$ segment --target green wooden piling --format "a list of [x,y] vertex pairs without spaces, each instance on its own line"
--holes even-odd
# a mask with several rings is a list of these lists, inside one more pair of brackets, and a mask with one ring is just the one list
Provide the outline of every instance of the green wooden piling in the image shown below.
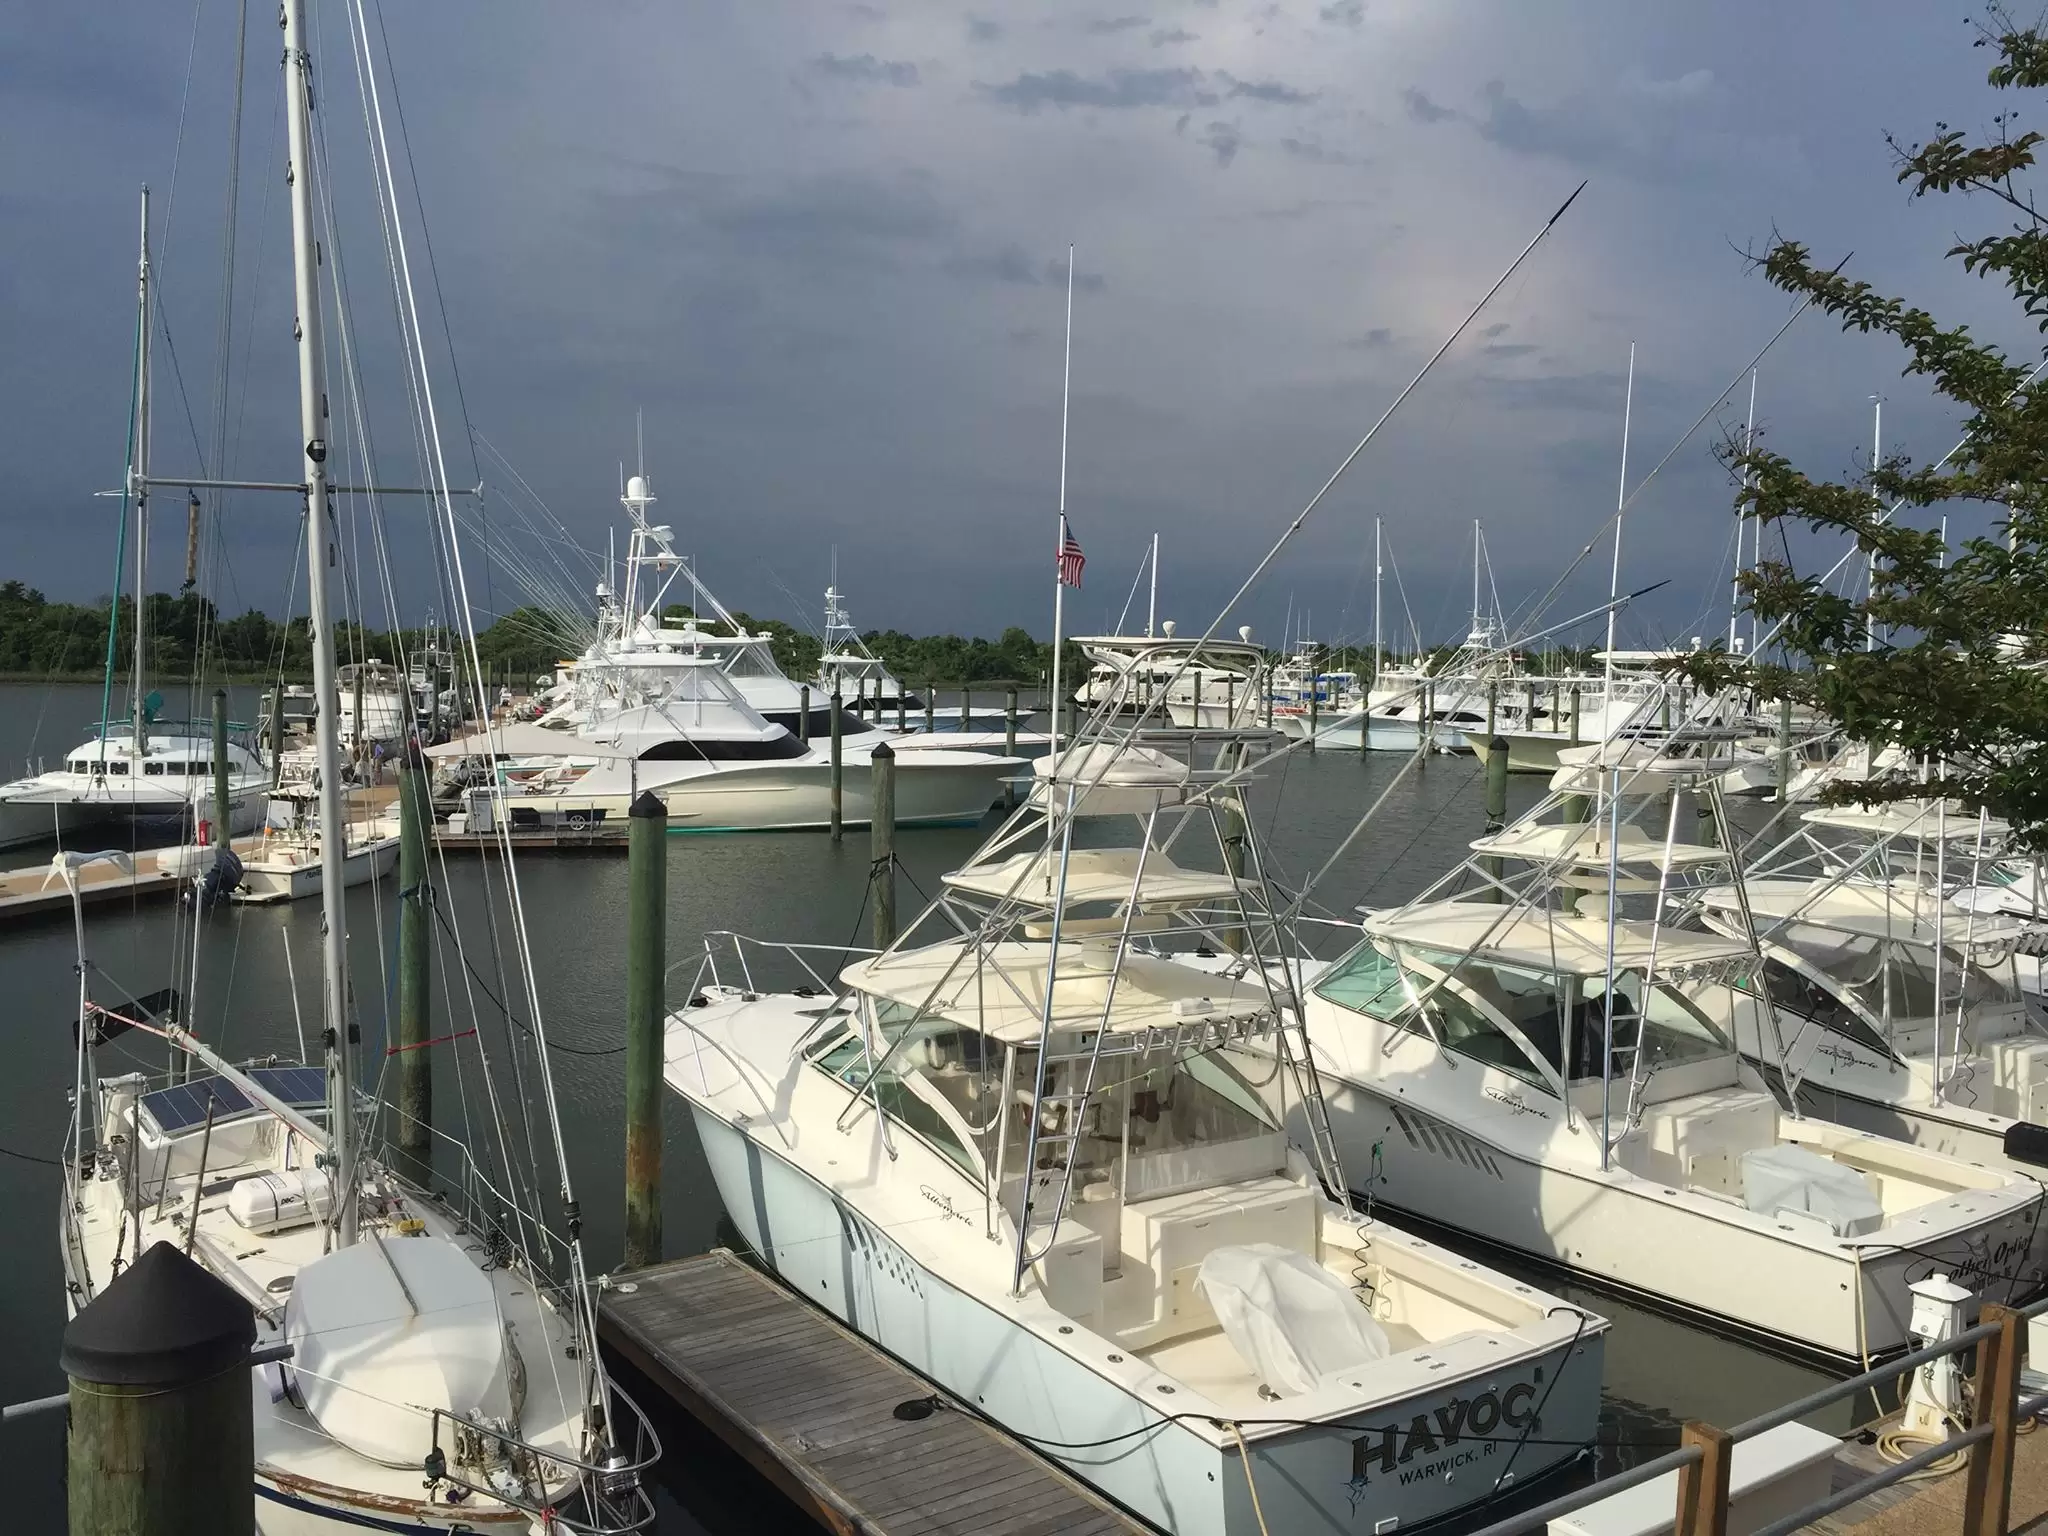
[[431,1031],[430,910],[433,899],[428,851],[429,793],[426,763],[415,743],[409,743],[399,767],[400,857],[398,1036],[398,1149],[413,1181],[426,1186],[431,1177],[432,1078]]
[[925,681],[924,696],[924,730],[929,735],[935,728],[935,680],[927,676]]
[[799,737],[801,741],[807,744],[811,738],[810,713],[811,690],[807,684],[800,686],[800,714]]
[[213,836],[216,846],[223,850],[231,848],[231,812],[229,783],[227,695],[225,689],[216,689],[213,696],[212,740],[214,820]]
[[274,791],[281,783],[282,757],[284,746],[284,693],[282,682],[273,682],[270,688],[270,718],[269,731],[271,754],[271,786]]
[[896,820],[896,756],[885,741],[876,746],[871,756],[871,864],[874,946],[886,950],[896,938],[895,824]]
[[663,1256],[661,1098],[663,1090],[663,1014],[665,973],[667,812],[664,803],[650,791],[643,791],[629,809],[629,886],[626,1043],[626,1202],[623,1264],[629,1268],[659,1263]]
[[[1013,683],[1006,689],[1005,718],[1005,740],[1004,755],[1013,758],[1017,756],[1017,743],[1019,700],[1019,687]],[[1006,782],[1004,788],[1005,809],[1015,808],[1016,787],[1014,782]]]
[[1780,699],[1777,733],[1777,800],[1782,804],[1789,799],[1791,776],[1792,702],[1790,698]]
[[[1501,832],[1506,824],[1509,743],[1497,735],[1491,735],[1486,746],[1484,786],[1486,826],[1484,831],[1490,836]],[[1486,860],[1487,872],[1493,881],[1499,882],[1503,871],[1503,860],[1497,856],[1488,856]],[[1490,891],[1491,898],[1497,901],[1504,899],[1497,883]]]
[[249,1353],[255,1337],[254,1312],[230,1287],[167,1242],[158,1242],[108,1285],[64,1328],[59,1360],[70,1382],[66,1469],[70,1536],[253,1536],[256,1499],[252,1496],[253,1422]]
[[971,691],[968,681],[962,680],[960,687],[959,720],[959,731],[964,734],[970,729],[970,715]]

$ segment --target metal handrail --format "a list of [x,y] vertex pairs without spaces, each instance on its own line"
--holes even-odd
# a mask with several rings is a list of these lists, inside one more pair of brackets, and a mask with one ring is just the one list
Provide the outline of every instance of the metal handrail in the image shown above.
[[[635,1423],[635,1444],[644,1448],[636,1459],[591,1463],[521,1440],[516,1434],[442,1407],[431,1408],[432,1448],[426,1469],[431,1481],[444,1481],[548,1521],[549,1528],[582,1536],[620,1536],[648,1528],[658,1512],[640,1479],[660,1461],[662,1450],[650,1420],[634,1399],[614,1385],[606,1395],[630,1407]],[[503,1448],[509,1458],[522,1454],[576,1474],[577,1491],[586,1509],[597,1511],[599,1499],[624,1501],[628,1507],[621,1519],[603,1519],[593,1512],[590,1524],[563,1512],[559,1506],[534,1502],[514,1496],[501,1487],[468,1481],[449,1466],[439,1438],[443,1419]]]
[[[1962,1352],[2004,1331],[2001,1324],[1980,1322],[1941,1342],[1905,1353],[1881,1366],[1823,1388],[1743,1422],[1725,1432],[1731,1445],[1795,1421],[1814,1410],[1911,1372],[1932,1361]],[[1698,1445],[1689,1445],[1484,1527],[1473,1536],[1519,1536],[1542,1528],[1552,1519],[1577,1512],[1607,1497],[1702,1460],[1704,1453]],[[1948,1436],[1912,1456],[1869,1475],[1757,1531],[1754,1536],[1784,1536],[1935,1463],[1990,1438],[1994,1428],[1988,1420]],[[2022,1421],[2048,1409],[2048,1391],[2018,1401],[2016,1417]],[[2048,1312],[2048,1297],[2025,1307],[2010,1310],[2020,1325]]]

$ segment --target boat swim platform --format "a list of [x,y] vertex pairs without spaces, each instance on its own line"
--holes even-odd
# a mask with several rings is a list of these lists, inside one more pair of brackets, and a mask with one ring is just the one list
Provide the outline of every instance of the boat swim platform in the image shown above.
[[[821,1526],[842,1536],[940,1536],[970,1532],[988,1536],[1105,1536],[1147,1529],[1058,1468],[976,1415],[813,1304],[720,1247],[706,1254],[612,1275],[598,1301],[598,1336],[682,1409],[717,1435]],[[898,1404],[935,1397],[953,1409],[906,1420],[893,1414]]]

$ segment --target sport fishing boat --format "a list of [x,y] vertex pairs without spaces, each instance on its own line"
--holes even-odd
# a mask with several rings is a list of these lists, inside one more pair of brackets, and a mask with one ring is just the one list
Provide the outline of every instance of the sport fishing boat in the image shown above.
[[[1158,694],[1148,706],[1097,701],[1112,729],[1059,754],[1054,771],[897,941],[827,977],[810,966],[808,949],[713,935],[695,988],[667,1023],[666,1080],[688,1102],[728,1214],[760,1257],[792,1286],[1153,1525],[1191,1536],[1407,1528],[1478,1504],[1570,1461],[1595,1431],[1605,1321],[1324,1194],[1344,1183],[1328,1142],[1306,1154],[1288,1148],[1285,1113],[1322,1114],[1286,966],[1221,977],[1200,958],[1232,944],[1269,956],[1289,942],[1236,793],[1254,731],[1169,728]],[[1141,834],[1130,845],[1076,847],[1074,808],[1092,797],[1136,819]],[[808,980],[785,991],[758,990],[760,974],[779,965]],[[1206,657],[1182,642],[1179,660],[1237,665],[1237,647]],[[1241,1049],[1257,1042],[1270,1053],[1247,1073]]]
[[[1730,841],[1713,759],[1610,768],[1587,821],[1542,821],[1569,799],[1555,793],[1520,823],[1473,843],[1474,857],[1408,906],[1365,916],[1362,939],[1307,989],[1308,1033],[1328,1098],[1330,1131],[1349,1166],[1375,1170],[1353,1192],[1798,1351],[1860,1361],[1906,1345],[1914,1282],[1936,1267],[1993,1300],[2018,1300],[2038,1288],[2048,1253],[2040,1183],[2001,1161],[1992,1166],[1802,1114],[1804,1059],[1788,1054],[1767,1012],[1754,1039],[1770,1066],[1750,1059],[1722,1004],[1700,1001],[1720,988],[1774,995],[1751,920],[1710,932],[1673,924],[1669,913],[1684,886],[1728,881]],[[1718,846],[1677,840],[1678,806],[1690,795],[1709,806]],[[1669,806],[1663,836],[1637,822],[1656,804]],[[1774,1086],[1789,1085],[1795,1108],[1781,1104]]]
[[1790,835],[1759,859],[1743,885],[1709,885],[1686,903],[1704,926],[1725,934],[1753,922],[1768,984],[1704,992],[1693,999],[1738,1040],[1746,1056],[1763,1066],[1769,1025],[1798,1069],[1797,1093],[1803,1111],[1987,1164],[2032,1167],[2048,1161],[2048,1033],[2018,974],[2031,927],[2019,914],[1962,900],[1990,887],[1978,883],[2007,848],[2009,827],[1949,805],[1910,800],[1876,807],[1841,806],[1806,812]]
[[[175,990],[134,998],[89,961],[73,855],[58,864],[72,892],[79,979],[76,1062],[58,1231],[70,1309],[84,1309],[153,1246],[172,1243],[212,1272],[254,1310],[257,1349],[278,1358],[247,1370],[253,1420],[255,1528],[269,1536],[333,1536],[364,1530],[622,1533],[646,1528],[656,1513],[639,1480],[659,1450],[638,1411],[611,1384],[599,1353],[571,1183],[561,1160],[547,1174],[561,1195],[564,1232],[501,1191],[534,1189],[538,1168],[482,1167],[467,1144],[413,1137],[432,1128],[390,1109],[399,1146],[388,1150],[372,1133],[374,1104],[357,1086],[359,1000],[350,990],[339,712],[316,716],[323,910],[319,1060],[234,1062],[194,1033]],[[300,390],[299,450],[309,574],[308,612],[316,696],[335,697],[336,661],[328,598],[329,459],[308,44],[304,0],[283,0],[283,56]],[[521,1029],[533,1032],[532,1065],[545,1086],[549,1061],[522,923],[511,923],[518,964],[528,979]],[[171,1072],[153,1077],[135,1069],[134,1046],[149,1035],[169,1047]],[[430,994],[423,947],[407,992]],[[507,883],[516,879],[509,842],[500,849]],[[543,1102],[558,1155],[551,1089]],[[503,1046],[521,1048],[508,1016]]]

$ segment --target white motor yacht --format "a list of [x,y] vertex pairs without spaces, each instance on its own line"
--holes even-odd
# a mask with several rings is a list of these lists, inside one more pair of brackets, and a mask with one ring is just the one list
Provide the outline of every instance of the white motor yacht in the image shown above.
[[[1117,734],[1084,740],[894,946],[823,976],[794,948],[723,939],[666,1033],[666,1080],[688,1102],[729,1216],[761,1258],[793,1287],[1154,1526],[1191,1536],[1404,1529],[1477,1505],[1570,1461],[1596,1428],[1604,1321],[1388,1222],[1332,1202],[1342,1171],[1287,1147],[1285,1108],[1318,1102],[1285,967],[1225,978],[1191,960],[1200,945],[1274,946],[1285,925],[1266,902],[1256,851],[1241,851],[1234,771],[1184,749],[1174,767],[1156,703],[1138,712],[1149,755],[1130,759],[1114,699],[1099,701]],[[1072,807],[1094,796],[1113,799],[1144,828],[1135,846],[1076,849]],[[778,964],[811,981],[782,992],[760,988]],[[1244,1046],[1269,1049],[1247,1072]],[[1243,857],[1244,875],[1211,872]]]

